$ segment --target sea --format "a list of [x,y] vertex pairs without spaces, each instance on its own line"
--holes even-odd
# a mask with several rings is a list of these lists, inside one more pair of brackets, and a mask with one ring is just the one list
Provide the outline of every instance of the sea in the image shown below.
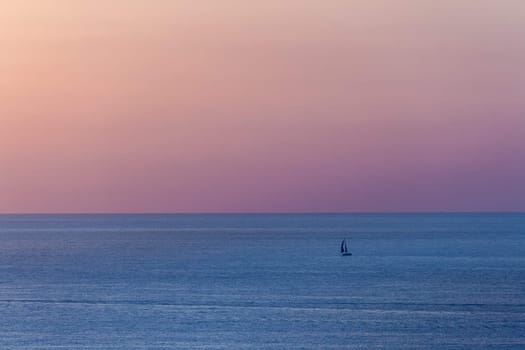
[[[525,349],[525,213],[504,213],[364,214],[194,214],[158,215],[0,215],[0,349],[15,350],[74,349],[120,350],[153,349]],[[340,256],[340,244],[344,238],[353,256]]]

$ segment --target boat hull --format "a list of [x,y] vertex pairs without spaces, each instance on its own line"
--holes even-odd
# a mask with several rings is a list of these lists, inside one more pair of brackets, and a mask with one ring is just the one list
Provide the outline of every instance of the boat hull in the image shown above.
[[348,252],[344,253],[341,253],[341,256],[352,256],[352,253]]

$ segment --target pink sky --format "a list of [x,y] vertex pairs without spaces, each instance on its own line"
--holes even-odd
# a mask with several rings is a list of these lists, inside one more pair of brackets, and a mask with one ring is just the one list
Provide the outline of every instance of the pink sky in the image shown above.
[[525,211],[525,0],[350,0],[182,1],[121,0],[109,1],[31,0],[23,2],[0,0],[0,212],[172,212],[409,211]]

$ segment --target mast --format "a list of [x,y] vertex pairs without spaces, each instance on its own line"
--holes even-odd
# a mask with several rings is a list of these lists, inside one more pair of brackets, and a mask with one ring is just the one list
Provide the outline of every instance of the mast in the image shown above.
[[343,241],[341,243],[341,253],[344,253],[345,252],[346,244],[345,239],[343,239]]

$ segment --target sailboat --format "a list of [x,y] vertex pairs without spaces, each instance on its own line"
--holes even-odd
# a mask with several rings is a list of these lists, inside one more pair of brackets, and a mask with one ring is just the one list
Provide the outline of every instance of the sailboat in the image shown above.
[[352,254],[352,253],[348,251],[346,243],[346,239],[343,239],[343,242],[342,240],[340,250],[341,256],[351,256]]

